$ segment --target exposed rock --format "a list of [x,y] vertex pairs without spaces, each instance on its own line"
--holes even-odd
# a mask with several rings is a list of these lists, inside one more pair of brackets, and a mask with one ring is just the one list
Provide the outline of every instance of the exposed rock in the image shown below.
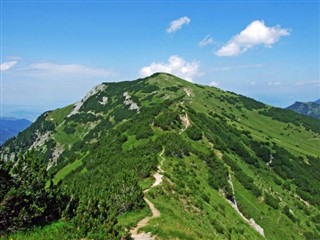
[[52,154],[52,156],[50,160],[47,165],[47,169],[46,169],[47,171],[52,167],[57,165],[57,160],[64,150],[63,146],[57,143],[57,144]]
[[49,138],[51,133],[52,132],[49,131],[45,132],[45,133],[41,135],[41,134],[38,133],[40,132],[36,132],[37,138],[33,143],[30,148],[30,149],[35,148],[41,147],[48,139],[49,141]]
[[101,84],[99,85],[98,85],[88,92],[85,97],[81,100],[74,104],[74,108],[68,116],[69,117],[75,114],[77,114],[84,103],[85,102],[92,96],[96,94],[100,91],[104,91],[107,87],[105,84]]
[[180,135],[181,134],[190,126],[191,126],[191,123],[188,117],[187,113],[185,113],[185,115],[180,116],[180,120],[181,120],[183,125],[185,128],[180,131]]
[[184,90],[186,93],[188,97],[190,97],[194,96],[194,95],[191,89],[185,88],[184,89]]
[[98,102],[102,105],[106,105],[108,102],[108,97],[106,97],[104,96],[101,101]]
[[133,99],[132,101],[130,94],[129,96],[128,92],[124,92],[123,95],[125,97],[124,104],[128,106],[129,104],[129,109],[132,110],[137,110],[138,113],[140,109],[138,105],[136,104],[138,103],[133,102]]
[[190,119],[189,121],[188,115],[186,112],[184,116],[180,116],[180,120],[181,120],[183,125],[184,125],[185,128],[189,128],[187,127],[191,126]]
[[139,110],[139,106],[135,103],[134,102],[130,105],[129,109],[132,110],[137,110],[138,111]]

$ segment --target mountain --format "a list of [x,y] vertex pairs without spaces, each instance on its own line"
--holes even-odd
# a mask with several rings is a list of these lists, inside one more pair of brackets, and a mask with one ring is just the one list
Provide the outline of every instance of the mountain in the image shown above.
[[6,140],[15,136],[21,131],[25,129],[30,126],[32,122],[28,121],[30,120],[22,119],[18,119],[14,118],[2,117],[4,118],[0,118],[0,145],[2,145]]
[[2,187],[0,194],[0,220],[0,233],[11,239],[131,239],[169,239],[320,239],[320,161],[319,157],[320,121],[291,111],[272,107],[244,96],[214,88],[191,83],[169,74],[158,73],[143,79],[113,83],[103,83],[95,87],[79,102],[53,111],[45,112],[27,129],[1,147],[0,183]]
[[312,102],[297,102],[286,108],[288,109],[304,115],[305,115],[320,119],[320,99],[316,100],[318,101]]

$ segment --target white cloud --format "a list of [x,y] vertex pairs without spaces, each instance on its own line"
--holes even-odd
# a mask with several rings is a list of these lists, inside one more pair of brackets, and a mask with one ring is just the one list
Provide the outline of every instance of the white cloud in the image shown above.
[[105,77],[109,76],[113,73],[107,69],[90,67],[82,65],[76,64],[60,64],[48,62],[43,62],[39,63],[34,63],[30,65],[26,68],[20,70],[19,73],[35,77],[55,77],[59,76],[70,77],[90,77],[94,78],[99,77]]
[[277,26],[269,27],[265,25],[264,21],[255,20],[251,23],[243,30],[235,36],[219,49],[214,53],[218,56],[236,56],[242,53],[255,46],[259,45],[263,45],[266,47],[272,47],[272,45],[279,41],[281,37],[289,35],[289,29],[281,28],[278,24]]
[[267,83],[269,84],[267,85],[272,86],[278,86],[282,85],[282,83],[278,81],[274,81],[273,83],[272,81]]
[[11,56],[7,57],[8,59],[13,60],[19,61],[22,60],[22,57],[18,56]]
[[193,78],[199,75],[200,75],[199,70],[199,63],[195,61],[189,62],[187,62],[182,58],[178,56],[174,55],[169,57],[168,62],[169,63],[158,63],[152,62],[149,66],[143,67],[140,71],[140,75],[143,77],[149,76],[157,72],[164,72],[176,75],[182,78],[191,82]]
[[212,68],[212,71],[229,71],[237,69],[241,69],[254,68],[259,68],[265,66],[262,64],[249,64],[245,65],[232,66],[218,67]]
[[187,16],[183,16],[185,17],[182,17],[178,19],[172,21],[166,31],[169,33],[172,33],[180,29],[181,29],[184,24],[188,24],[191,20]]
[[295,82],[295,84],[294,85],[298,87],[309,86],[311,86],[320,87],[320,80],[317,80],[313,81],[301,81]]
[[3,72],[8,70],[16,64],[19,62],[15,61],[11,61],[9,62],[5,62],[0,65],[0,71]]
[[213,38],[209,36],[211,35],[207,35],[204,39],[200,41],[198,45],[202,48],[208,45],[210,45],[214,43],[213,39],[211,39]]
[[215,81],[212,81],[209,85],[209,86],[216,87],[220,84],[219,83]]

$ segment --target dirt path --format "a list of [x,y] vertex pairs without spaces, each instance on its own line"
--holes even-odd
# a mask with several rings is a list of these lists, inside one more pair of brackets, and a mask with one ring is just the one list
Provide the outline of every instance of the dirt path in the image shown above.
[[270,154],[270,159],[268,163],[265,164],[269,167],[270,167],[270,163],[271,165],[274,158],[272,154]]
[[[154,204],[145,197],[144,196],[144,201],[146,202],[150,209],[152,213],[152,217],[146,217],[139,221],[134,229],[130,230],[131,236],[133,239],[138,240],[155,240],[155,236],[151,236],[151,234],[142,232],[143,233],[138,233],[140,229],[146,226],[151,219],[155,218],[160,216],[160,212],[154,205]],[[153,176],[155,179],[155,181],[151,187],[143,191],[146,193],[151,189],[161,184],[163,180],[163,171],[161,168],[162,162],[163,164],[164,159],[162,156],[164,152],[164,148],[161,153],[159,155],[162,160],[161,161],[157,171]]]
[[147,190],[149,191],[150,189],[157,186],[161,184],[163,176],[160,172],[160,170],[158,166],[158,170],[153,176],[155,179],[155,181],[152,186],[148,189],[143,192],[147,192]]
[[187,128],[191,126],[190,119],[189,121],[188,115],[186,112],[184,116],[180,116],[180,120],[181,120],[183,125],[185,128],[181,130],[179,134],[181,135]]
[[141,220],[138,222],[136,227],[130,231],[131,235],[132,238],[136,240],[156,240],[154,239],[156,238],[149,233],[138,233],[139,229],[145,227],[152,218],[159,217],[160,215],[160,211],[155,207],[153,203],[149,201],[145,196],[144,199],[144,200],[148,205],[152,213],[152,216],[150,217],[146,217]]
[[240,216],[243,220],[244,220],[253,228],[261,235],[264,237],[265,237],[264,233],[264,229],[259,225],[257,224],[253,218],[247,219],[242,213],[239,209],[236,201],[234,187],[232,181],[231,176],[229,173],[229,177],[228,181],[232,189],[233,195],[234,202],[233,200],[233,202],[229,200],[228,201],[235,210]]

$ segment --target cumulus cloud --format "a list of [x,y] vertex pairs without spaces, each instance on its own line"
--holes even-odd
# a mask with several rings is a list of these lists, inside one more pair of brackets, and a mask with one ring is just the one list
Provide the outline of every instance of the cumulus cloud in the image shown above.
[[192,20],[189,17],[185,16],[183,17],[182,17],[178,19],[172,21],[166,31],[169,33],[171,33],[175,32],[180,29],[181,29],[183,25],[187,24]]
[[0,65],[0,71],[3,72],[8,70],[16,64],[19,62],[15,61],[11,61],[9,62],[5,62]]
[[49,76],[47,77],[64,76],[93,77],[104,77],[109,76],[113,73],[111,71],[101,68],[97,68],[76,64],[60,64],[48,62],[43,62],[39,63],[36,63],[30,64],[27,68],[19,70],[21,74],[32,76],[38,77],[42,77]]
[[216,87],[220,84],[219,83],[215,81],[212,81],[209,85],[209,86]]
[[208,45],[210,45],[214,43],[213,38],[209,35],[207,35],[204,39],[200,41],[198,45],[202,48]]
[[168,62],[169,63],[161,63],[163,62],[158,63],[152,62],[149,66],[143,67],[140,71],[140,75],[143,77],[149,76],[157,72],[164,72],[176,75],[182,78],[191,82],[192,82],[193,78],[199,75],[199,63],[195,61],[189,62],[186,61],[182,58],[178,56],[174,55],[169,57]]
[[219,49],[214,53],[218,56],[236,56],[247,51],[249,49],[259,45],[263,45],[266,47],[272,47],[272,45],[279,41],[281,37],[286,36],[290,34],[289,29],[281,28],[278,24],[277,26],[269,27],[265,25],[264,21],[255,20],[251,23],[243,30],[235,36]]

